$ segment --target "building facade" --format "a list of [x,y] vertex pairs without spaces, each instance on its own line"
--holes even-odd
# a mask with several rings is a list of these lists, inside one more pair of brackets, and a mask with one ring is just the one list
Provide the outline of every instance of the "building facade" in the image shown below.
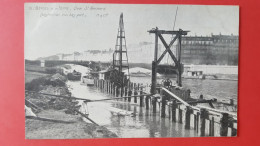
[[238,65],[238,36],[232,35],[213,35],[209,36],[186,36],[182,38],[182,56],[181,56],[183,64],[194,64],[215,65]]

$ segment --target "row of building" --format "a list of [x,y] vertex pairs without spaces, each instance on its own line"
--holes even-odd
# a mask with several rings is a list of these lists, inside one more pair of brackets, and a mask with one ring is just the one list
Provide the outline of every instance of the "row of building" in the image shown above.
[[186,36],[182,38],[182,60],[184,64],[201,64],[220,65],[238,65],[238,53],[239,41],[238,36],[234,35],[213,35],[213,34],[210,36]]
[[[181,59],[184,64],[207,65],[238,65],[238,44],[239,44],[237,35],[221,35],[223,34],[215,35],[211,34],[211,36],[184,36],[182,39],[182,48]],[[82,52],[75,52],[71,54],[59,54],[55,55],[56,60],[74,60],[78,61],[83,60],[87,61],[91,61],[112,62],[112,55],[114,51],[112,48],[108,50],[90,50]],[[128,45],[128,59],[130,63],[148,63],[150,64],[154,57],[154,43],[148,42],[142,42],[138,44],[132,44]],[[161,54],[165,50],[160,43],[159,48],[158,54]],[[167,59],[161,62],[169,62],[169,60],[166,56]]]

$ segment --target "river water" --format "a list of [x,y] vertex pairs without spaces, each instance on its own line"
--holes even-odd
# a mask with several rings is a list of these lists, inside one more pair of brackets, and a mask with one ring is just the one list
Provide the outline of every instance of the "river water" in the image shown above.
[[[185,130],[184,124],[174,123],[168,118],[160,118],[159,113],[153,114],[151,110],[147,110],[141,107],[137,104],[129,103],[122,101],[108,101],[106,102],[99,102],[87,103],[87,112],[89,113],[89,117],[97,123],[102,126],[104,126],[115,133],[120,137],[126,138],[139,137],[194,137],[198,136],[194,130]],[[73,96],[78,97],[89,99],[97,99],[112,98],[110,95],[103,93],[94,87],[85,86],[80,84],[80,82],[72,82],[70,81],[66,83],[70,88],[70,90]],[[135,113],[135,115],[128,115],[124,116],[115,114],[115,111],[119,111],[124,113]]]
[[[110,100],[110,101],[97,102],[87,103],[87,106],[81,102],[79,103],[86,107],[81,109],[83,113],[85,112],[89,114],[89,118],[90,118],[100,125],[104,126],[115,133],[120,137],[124,138],[145,137],[197,137],[198,135],[195,130],[186,130],[183,124],[172,122],[169,117],[163,118],[160,117],[159,111],[155,114],[152,113],[152,109],[148,110],[139,106],[139,104],[125,102],[123,101]],[[183,87],[191,89],[191,96],[196,99],[202,93],[206,99],[210,99],[215,98],[225,100],[233,99],[237,100],[237,81],[213,80],[184,79],[183,80]],[[93,87],[82,85],[79,81],[75,82],[69,81],[67,83],[72,94],[72,96],[94,100],[109,98],[114,98],[110,95],[102,92],[94,86]],[[137,83],[141,83],[145,86],[147,86],[147,94],[149,89],[148,89],[151,82],[151,77],[131,77],[131,82]],[[81,66],[73,65],[72,68],[83,73],[86,72],[76,69],[79,68],[85,68]],[[158,79],[159,83],[163,79]],[[117,113],[123,113],[118,115]]]
[[[208,99],[212,99],[214,98],[222,100],[226,100],[231,99],[237,100],[237,95],[238,81],[224,80],[213,80],[207,79],[203,80],[199,79],[182,79],[182,81],[183,87],[184,87],[191,90],[191,96],[194,98],[198,98],[200,94],[204,95],[204,98]],[[151,78],[149,77],[131,77],[131,82],[137,83],[141,83],[146,86],[149,86],[151,83]],[[158,79],[157,82],[160,83],[161,83],[162,79]],[[174,84],[175,80],[176,79],[172,79],[171,80]]]
[[[88,103],[86,107],[86,112],[89,113],[89,117],[97,123],[102,126],[104,126],[115,133],[120,137],[126,138],[141,137],[197,137],[198,135],[195,130],[185,130],[184,125],[185,124],[181,124],[173,122],[167,117],[165,118],[160,118],[159,113],[153,114],[151,110],[147,110],[141,107],[137,104],[120,101],[112,101]],[[237,82],[233,81],[213,80],[195,80],[189,79],[183,81],[184,86],[191,89],[193,96],[197,96],[200,94],[204,94],[205,97],[217,97],[225,99],[226,98],[236,98],[237,94]],[[86,86],[79,83],[81,82],[76,82],[68,81],[67,84],[69,86],[73,96],[78,97],[89,99],[97,99],[114,98],[106,93],[102,93],[98,88]],[[141,83],[145,83],[149,84],[149,78],[145,78],[131,78],[131,82]],[[116,115],[117,111],[126,114],[124,115]]]

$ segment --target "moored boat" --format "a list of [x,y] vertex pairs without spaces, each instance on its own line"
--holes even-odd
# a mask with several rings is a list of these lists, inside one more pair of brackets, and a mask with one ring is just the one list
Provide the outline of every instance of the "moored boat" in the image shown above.
[[87,74],[83,76],[82,79],[82,83],[87,85],[88,86],[94,86],[94,78],[91,74]]
[[81,77],[81,73],[74,70],[72,73],[69,73],[67,74],[68,80],[79,81],[80,81]]

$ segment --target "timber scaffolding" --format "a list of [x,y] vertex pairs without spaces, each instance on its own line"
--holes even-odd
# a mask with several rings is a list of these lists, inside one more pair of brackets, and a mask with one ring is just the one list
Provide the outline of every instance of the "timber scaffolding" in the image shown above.
[[[176,122],[180,123],[185,124],[185,129],[189,129],[194,130],[201,136],[237,136],[237,114],[231,112],[210,108],[199,106],[194,106],[194,104],[207,102],[206,100],[202,101],[191,101],[183,100],[183,98],[189,98],[189,93],[185,92],[181,92],[178,88],[174,88],[168,89],[164,87],[157,87],[156,89],[158,94],[149,94],[144,91],[143,85],[135,83],[129,82],[127,86],[123,87],[118,87],[113,83],[108,80],[95,79],[94,86],[104,93],[109,94],[113,96],[110,100],[119,100],[139,105],[147,110],[151,110],[156,117],[156,112],[162,118],[168,118],[172,120],[172,122]],[[99,101],[104,101],[103,99]]]

